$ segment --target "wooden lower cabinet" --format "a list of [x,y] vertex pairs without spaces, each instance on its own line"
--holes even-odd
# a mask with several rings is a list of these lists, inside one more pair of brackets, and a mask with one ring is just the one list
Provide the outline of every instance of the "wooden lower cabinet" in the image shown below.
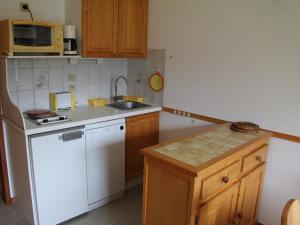
[[265,165],[262,165],[256,169],[248,175],[243,178],[241,182],[239,196],[237,215],[237,224],[242,225],[256,224],[257,213],[258,209],[263,182],[264,177]]
[[234,221],[235,217],[236,207],[238,198],[239,188],[239,183],[237,183],[225,191],[214,198],[208,201],[201,207],[200,208],[198,216],[199,224],[202,225],[232,225]]
[[147,147],[158,144],[159,134],[159,111],[154,113],[150,113],[137,116],[129,117],[126,120],[126,134],[125,143],[126,147],[125,154],[125,169],[126,181],[137,177],[143,175],[143,157],[139,150]]
[[200,225],[230,225],[256,225],[257,212],[258,208],[263,181],[265,168],[265,164],[263,164],[249,174],[245,176],[242,180],[229,188],[212,199],[207,201],[199,210],[198,216]]
[[[232,153],[228,153],[223,157],[219,157],[198,166],[191,166],[163,155],[154,150],[158,147],[151,147],[143,150],[144,160],[144,185],[143,208],[143,216],[142,225],[248,225],[257,225],[257,214],[263,182],[268,149],[269,135],[267,134],[259,139],[251,142],[247,145],[243,145],[237,150],[236,148]],[[176,141],[159,145],[170,151],[177,145],[183,146],[190,143],[187,137]],[[183,151],[188,151],[190,148],[183,147]]]

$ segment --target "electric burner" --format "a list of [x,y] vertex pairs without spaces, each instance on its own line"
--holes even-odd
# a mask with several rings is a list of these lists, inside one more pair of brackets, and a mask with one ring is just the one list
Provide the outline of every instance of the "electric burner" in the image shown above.
[[36,110],[32,110],[25,112],[24,111],[24,116],[31,121],[36,124],[40,126],[45,125],[62,122],[70,121],[71,119],[64,115],[60,115],[55,112],[50,111],[48,110],[38,109]]

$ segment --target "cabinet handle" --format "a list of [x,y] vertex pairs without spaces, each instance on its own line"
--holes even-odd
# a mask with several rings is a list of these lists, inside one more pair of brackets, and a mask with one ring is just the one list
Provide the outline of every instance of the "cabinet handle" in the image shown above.
[[84,132],[82,131],[73,131],[75,132],[71,132],[65,133],[60,136],[59,137],[60,140],[63,140],[63,142],[72,141],[72,140],[81,139],[84,134]]
[[229,177],[225,176],[227,177],[223,177],[222,180],[222,182],[226,184],[229,182]]
[[256,159],[259,163],[260,162],[262,161],[262,156],[257,156]]
[[240,224],[240,222],[239,222],[242,218],[242,214],[240,213],[238,213],[235,219],[231,220],[231,224],[233,225]]

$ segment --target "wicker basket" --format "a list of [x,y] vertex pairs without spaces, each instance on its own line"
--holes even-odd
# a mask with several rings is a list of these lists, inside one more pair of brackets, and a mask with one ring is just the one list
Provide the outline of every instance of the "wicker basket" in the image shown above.
[[231,129],[232,130],[237,132],[249,134],[258,133],[260,129],[259,125],[249,122],[235,122],[233,123],[232,123],[230,127]]

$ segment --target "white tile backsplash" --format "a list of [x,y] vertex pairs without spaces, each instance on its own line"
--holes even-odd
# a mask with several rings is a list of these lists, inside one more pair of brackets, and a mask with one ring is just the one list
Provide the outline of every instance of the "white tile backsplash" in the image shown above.
[[63,63],[64,63],[64,60],[58,59],[48,59],[48,67],[51,68],[61,68]]
[[12,60],[9,60],[8,63],[8,70],[12,70],[16,67],[14,67],[14,62],[16,61]]
[[100,83],[100,70],[98,65],[96,64],[90,64],[89,67],[89,85],[99,85]]
[[48,60],[46,59],[34,59],[33,62],[33,68],[35,69],[48,68]]
[[152,50],[148,50],[148,55],[147,59],[129,59],[127,65],[128,91],[128,95],[132,95],[143,96],[146,102],[151,103],[157,105],[163,105],[163,91],[159,92],[155,92],[150,88],[149,81],[150,76],[157,71],[161,72],[162,76],[164,76],[165,70],[166,51],[162,49],[154,49]]
[[82,86],[88,86],[89,84],[89,66],[86,64],[78,64],[77,67],[76,85],[77,87]]
[[110,98],[112,97],[111,86],[110,84],[101,84],[100,87],[100,96],[104,98]]
[[[17,87],[18,91],[26,91],[33,90],[33,70],[31,69],[18,69],[18,85]],[[9,74],[9,76],[16,76],[13,74]],[[9,87],[10,89],[14,87]],[[9,79],[11,79],[10,77]]]
[[47,109],[49,109],[49,90],[47,89],[41,89],[39,90],[34,90],[35,101],[34,104],[36,108]]
[[[99,97],[111,99],[114,94],[114,85],[113,83],[118,76],[122,75],[128,78],[128,86],[121,80],[118,87],[119,94],[126,95],[126,94],[133,95],[144,96],[147,102],[162,105],[163,92],[155,93],[150,89],[148,82],[149,76],[158,69],[164,74],[165,70],[165,50],[149,50],[149,57],[146,59],[103,59],[103,63],[97,64],[97,61],[93,59],[80,59],[77,65],[69,64],[67,59],[9,59],[8,64],[8,83],[11,100],[23,111],[35,108],[49,108],[49,93],[54,92],[69,91],[71,86],[75,88],[76,102],[77,105],[83,105],[87,104],[88,98],[94,98]],[[17,74],[14,73],[17,68]]]
[[10,87],[10,91],[17,91],[17,86],[16,77],[15,70],[13,69],[9,69],[8,72],[10,75],[8,78],[8,86]]
[[54,68],[49,68],[49,88],[63,88],[64,86],[64,82],[62,73],[62,69],[58,67],[52,67]]
[[[68,91],[70,86],[75,86],[76,104],[81,105],[87,104],[88,98],[94,98],[98,97],[107,98],[111,98],[112,94],[112,79],[113,79],[120,75],[127,77],[127,59],[103,59],[103,63],[97,64],[95,60],[91,59],[85,60],[81,59],[77,65],[69,64],[66,59],[13,59],[9,59],[9,65],[8,82],[11,99],[19,106],[22,111],[28,110],[34,108],[49,108],[49,92],[55,92]],[[120,81],[119,93],[126,94],[126,88]],[[15,68],[15,61],[17,64],[18,78],[16,81]]]
[[89,98],[96,98],[100,96],[101,96],[100,87],[99,83],[98,85],[89,85],[88,88],[88,92],[89,90],[88,94]]
[[19,108],[22,110],[20,111],[24,111],[32,109],[35,107],[34,95],[34,91],[32,90],[30,91],[22,91],[18,92],[19,104]]
[[34,67],[33,71],[34,87],[34,89],[48,89],[49,87],[49,72],[48,68],[41,68],[35,69]]
[[78,105],[83,105],[87,104],[87,103],[89,96],[89,89],[85,86],[80,86],[76,88],[76,101]]
[[[18,65],[18,68],[21,69],[32,69],[33,67],[33,60],[31,59],[21,59],[23,60],[19,60],[17,61]],[[13,62],[15,61],[13,60],[9,60]]]

